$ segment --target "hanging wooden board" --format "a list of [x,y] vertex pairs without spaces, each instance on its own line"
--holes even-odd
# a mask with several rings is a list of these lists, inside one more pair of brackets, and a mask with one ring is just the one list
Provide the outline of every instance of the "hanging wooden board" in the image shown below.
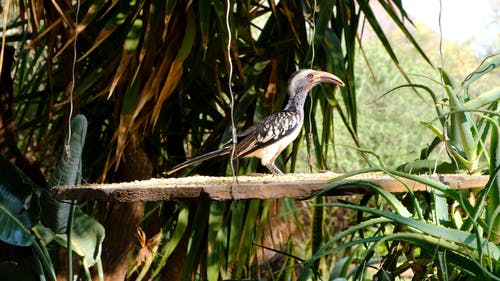
[[[56,199],[67,200],[92,200],[126,202],[161,201],[175,200],[192,198],[197,199],[224,200],[251,199],[303,198],[332,184],[332,179],[341,175],[332,173],[320,173],[316,174],[288,174],[277,176],[259,174],[255,175],[239,176],[236,183],[232,177],[218,177],[196,176],[181,178],[162,178],[122,183],[100,184],[89,184],[78,186],[57,186],[52,189],[53,194]],[[417,182],[401,178],[397,179],[383,174],[366,174],[350,178],[348,180],[359,179],[369,181],[379,185],[390,192],[407,192],[409,188],[414,191],[420,191],[427,190],[427,186]],[[445,174],[432,176],[432,179],[445,184],[452,188],[471,188],[484,187],[490,176],[478,175]],[[324,195],[362,194],[371,192],[368,188],[357,185],[348,185]],[[423,175],[422,177],[431,178]]]

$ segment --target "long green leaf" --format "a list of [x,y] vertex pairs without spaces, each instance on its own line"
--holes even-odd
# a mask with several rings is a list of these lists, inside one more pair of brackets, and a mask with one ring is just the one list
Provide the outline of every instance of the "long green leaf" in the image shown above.
[[32,244],[35,238],[33,234],[29,231],[36,223],[36,218],[30,214],[31,201],[33,194],[31,193],[34,186],[30,180],[4,158],[0,156],[0,189],[0,226],[0,240],[6,243],[19,246],[28,246]]
[[238,238],[238,248],[236,252],[235,260],[235,269],[234,276],[240,276],[244,271],[249,269],[250,266],[249,261],[252,254],[252,247],[254,250],[251,240],[254,238],[258,227],[262,228],[265,226],[263,224],[259,225],[255,224],[258,220],[261,209],[262,204],[270,203],[265,201],[259,200],[249,200],[244,217],[244,225],[237,225],[234,227],[242,227],[242,231],[240,236]]
[[151,274],[151,278],[153,279],[160,274],[168,259],[183,237],[188,226],[189,212],[189,204],[184,202],[180,204],[180,210],[178,216],[176,220],[176,225],[170,238],[165,247],[162,251],[161,259],[158,263],[158,265],[155,269]]
[[475,81],[496,68],[500,66],[500,54],[496,54],[486,58],[477,69],[466,77],[462,83],[462,87],[466,89]]
[[389,204],[395,209],[397,214],[407,217],[411,217],[411,213],[407,209],[394,195],[381,187],[371,182],[362,180],[347,180],[349,181],[344,181],[332,184],[333,185],[328,186],[321,190],[303,199],[308,199],[316,197],[328,192],[337,188],[341,188],[346,186],[350,186],[365,187],[371,189],[376,193],[382,196],[387,202]]
[[[420,46],[403,22],[395,12],[401,12],[403,19],[409,20],[402,6],[403,5],[398,5],[398,11],[394,11],[396,10],[390,5],[394,3],[388,4],[390,3],[382,0],[379,0],[379,2],[391,18],[394,23],[396,23],[399,28],[404,34],[405,36],[411,43],[428,64],[433,65],[431,61]],[[396,4],[399,2],[395,0]]]
[[499,100],[500,98],[500,87],[495,87],[483,93],[477,97],[465,103],[464,106],[465,109],[478,109],[486,105]]
[[[80,210],[76,208],[72,231],[71,240],[72,249],[82,258],[83,266],[88,268],[96,264],[100,257],[102,249],[102,243],[105,237],[105,231],[103,226],[93,218],[84,213]],[[60,245],[65,247],[67,244],[67,236],[64,234],[56,234],[55,239]]]
[[[424,233],[454,244],[457,248],[455,249],[471,250],[476,254],[478,250],[482,250],[483,252],[494,260],[498,261],[500,258],[500,248],[493,243],[480,238],[478,242],[478,237],[471,233],[450,228],[431,224],[395,214],[379,210],[361,206],[338,203],[328,203],[323,206],[348,208],[381,216],[415,229]],[[482,249],[477,249],[479,244]],[[476,258],[480,258],[477,255]]]
[[[500,181],[498,173],[499,173],[500,161],[500,143],[499,139],[500,133],[500,129],[498,123],[494,123],[496,124],[492,124],[491,130],[490,147],[490,164],[489,169],[492,182],[487,185],[492,187],[491,188],[488,195],[487,214],[486,212],[488,223],[491,228],[494,237],[494,241],[500,242],[500,217],[492,215],[498,212],[497,211],[500,205]],[[498,116],[494,119],[498,122]]]
[[431,246],[434,251],[437,247],[449,249],[448,253],[449,259],[448,258],[449,264],[458,268],[465,273],[474,277],[482,277],[481,279],[486,277],[496,280],[500,280],[499,278],[486,270],[485,267],[480,264],[475,260],[468,257],[467,253],[461,252],[461,249],[455,245],[441,239],[418,233],[395,233],[382,238],[378,243],[391,240],[402,241],[421,246],[430,250]]
[[442,192],[437,190],[433,190],[431,194],[432,194],[433,202],[433,212],[435,216],[435,223],[439,225],[442,224],[446,224],[450,220],[449,216],[448,205],[447,199]]
[[[227,241],[227,229],[224,225],[224,213],[228,203],[222,202],[212,202],[210,206],[209,226],[207,236],[208,241],[207,244],[208,248],[207,255],[207,279],[210,281],[215,281],[219,280],[220,271],[227,266],[227,261],[225,258],[225,241]],[[224,273],[221,277],[225,278]]]
[[[48,183],[49,187],[61,185],[75,185],[80,184],[82,169],[81,159],[88,126],[86,118],[82,115],[78,115],[71,121],[72,135],[68,144],[69,152],[63,151],[58,164]],[[71,206],[71,201],[59,201],[51,197],[49,190],[45,190],[42,194],[41,206],[42,210],[41,221],[47,226],[51,228],[58,233],[65,233],[67,230],[67,224]]]
[[[209,35],[210,24],[210,21],[212,9],[211,10],[212,5],[211,1],[199,1],[198,4],[198,11],[200,26],[200,31],[202,38],[202,45],[205,52],[208,47]],[[205,56],[204,54],[204,58],[205,60]]]
[[[316,197],[315,199],[314,206],[312,210],[312,219],[313,217],[312,223],[311,234],[312,232],[311,239],[312,245],[311,249],[313,254],[318,251],[321,246],[323,242],[323,230],[325,221],[324,214],[324,209],[322,205],[325,201],[323,197]],[[319,272],[320,263],[320,259],[318,259],[313,262],[311,269],[315,272]]]
[[210,205],[210,201],[200,201],[197,207],[196,213],[193,219],[193,225],[195,225],[191,234],[190,239],[188,246],[188,251],[183,270],[183,274],[182,277],[184,281],[191,280],[194,272],[196,264],[204,250],[201,246],[204,240],[205,234],[207,230],[209,214],[208,210]]

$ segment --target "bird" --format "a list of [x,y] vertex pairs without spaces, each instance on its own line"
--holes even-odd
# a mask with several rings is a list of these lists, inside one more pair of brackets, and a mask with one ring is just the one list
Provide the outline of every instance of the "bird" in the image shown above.
[[288,93],[289,97],[286,105],[283,109],[270,114],[259,123],[249,128],[238,135],[236,145],[231,140],[220,149],[197,156],[173,167],[163,174],[170,175],[190,165],[216,157],[229,154],[236,159],[247,157],[255,157],[260,158],[261,164],[267,168],[273,175],[284,174],[274,163],[279,154],[291,143],[296,139],[300,132],[304,121],[304,104],[309,91],[315,86],[321,83],[326,83],[344,86],[344,82],[336,76],[328,72],[310,69],[300,69],[292,74],[288,81]]

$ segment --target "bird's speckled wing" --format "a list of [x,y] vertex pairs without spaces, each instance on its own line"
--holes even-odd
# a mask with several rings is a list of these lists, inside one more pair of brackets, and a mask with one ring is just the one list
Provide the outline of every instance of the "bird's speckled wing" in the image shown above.
[[270,145],[282,139],[301,127],[303,121],[299,112],[293,111],[277,111],[268,116],[260,123],[244,131],[238,138],[238,142],[235,155],[239,157],[243,157],[259,149]]

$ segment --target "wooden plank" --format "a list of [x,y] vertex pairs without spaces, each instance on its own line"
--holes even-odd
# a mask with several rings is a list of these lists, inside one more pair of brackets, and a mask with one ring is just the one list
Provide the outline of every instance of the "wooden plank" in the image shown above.
[[[232,177],[217,177],[197,176],[182,178],[165,178],[123,183],[99,184],[89,184],[78,186],[57,186],[52,189],[54,197],[63,200],[92,200],[126,202],[159,201],[164,201],[194,198],[216,200],[251,199],[303,198],[332,184],[332,179],[340,175],[332,173],[322,173],[318,174],[289,174],[277,176],[269,175],[255,175],[239,176],[236,183]],[[445,174],[431,176],[435,180],[446,184],[452,188],[469,188],[484,187],[490,176],[476,175]],[[367,174],[350,178],[350,180],[357,179],[367,180],[381,186],[390,192],[407,192],[406,187],[397,180],[389,176],[381,174]],[[360,186],[349,185],[325,195],[337,195],[369,193],[369,189]],[[399,179],[407,184],[410,189],[414,191],[426,190],[427,186],[405,179]]]

